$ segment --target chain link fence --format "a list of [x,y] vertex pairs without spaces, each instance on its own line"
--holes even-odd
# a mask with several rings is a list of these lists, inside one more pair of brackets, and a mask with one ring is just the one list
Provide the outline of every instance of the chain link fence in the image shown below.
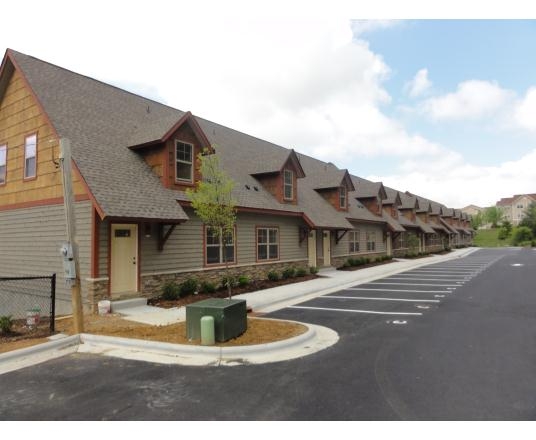
[[51,334],[55,331],[54,325],[55,317],[56,274],[49,276],[5,277],[0,277],[0,316],[9,316],[14,320],[26,320],[29,325],[48,322]]

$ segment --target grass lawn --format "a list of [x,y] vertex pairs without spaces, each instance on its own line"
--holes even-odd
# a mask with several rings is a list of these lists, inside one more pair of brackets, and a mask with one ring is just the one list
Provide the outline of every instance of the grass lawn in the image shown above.
[[481,247],[497,247],[510,246],[510,238],[503,240],[499,240],[498,236],[500,228],[494,229],[488,229],[478,230],[476,235],[474,238],[474,245]]

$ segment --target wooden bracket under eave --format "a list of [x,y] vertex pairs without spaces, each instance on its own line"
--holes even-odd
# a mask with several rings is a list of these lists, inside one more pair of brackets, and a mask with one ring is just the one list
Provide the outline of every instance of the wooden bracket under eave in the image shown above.
[[302,225],[299,229],[299,244],[300,244],[308,237],[310,230],[308,227],[303,227]]
[[335,236],[335,240],[337,245],[340,241],[348,231],[349,230],[337,230]]
[[174,230],[176,226],[176,224],[171,224],[170,223],[169,228],[164,234],[164,228],[165,224],[161,223],[158,223],[158,251],[163,251],[164,247],[165,244],[170,236]]

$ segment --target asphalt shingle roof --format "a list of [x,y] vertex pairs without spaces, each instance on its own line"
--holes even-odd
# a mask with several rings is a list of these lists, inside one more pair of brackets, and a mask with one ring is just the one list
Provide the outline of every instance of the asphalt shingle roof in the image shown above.
[[138,154],[128,149],[135,132],[142,134],[140,127],[150,125],[158,126],[170,124],[173,119],[177,120],[184,113],[101,82],[20,53],[11,51],[13,57],[49,117],[59,136],[67,138],[71,141],[72,157],[106,216],[117,217],[128,217],[177,221],[189,219],[176,200],[176,192],[163,187],[158,177]]

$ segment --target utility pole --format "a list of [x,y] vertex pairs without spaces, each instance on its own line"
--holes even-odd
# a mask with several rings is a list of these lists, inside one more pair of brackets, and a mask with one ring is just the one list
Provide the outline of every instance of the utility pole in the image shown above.
[[[83,317],[82,304],[80,290],[80,276],[78,246],[75,240],[76,231],[75,228],[75,222],[74,199],[72,182],[71,151],[69,139],[62,138],[59,140],[60,146],[60,164],[62,172],[63,191],[64,199],[65,215],[67,231],[67,249],[64,253],[64,265],[66,274],[66,282],[71,288],[71,292],[73,315],[73,325],[75,333],[83,333]],[[65,265],[70,263],[71,267],[74,261],[74,270],[69,270]],[[72,249],[72,258],[68,258],[70,253],[70,249]]]

